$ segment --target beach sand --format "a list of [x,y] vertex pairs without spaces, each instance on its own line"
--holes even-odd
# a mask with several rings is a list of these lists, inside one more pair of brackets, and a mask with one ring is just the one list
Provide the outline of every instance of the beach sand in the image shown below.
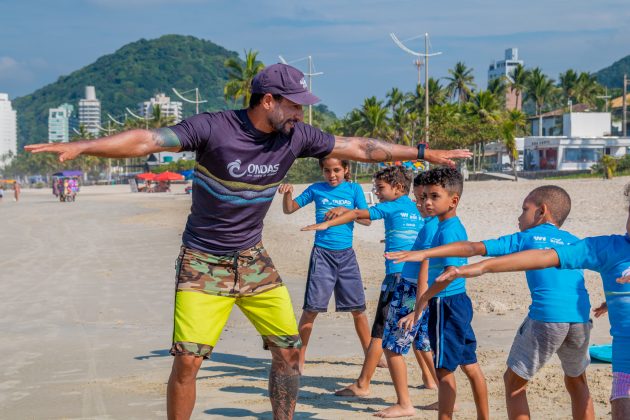
[[[182,185],[165,194],[131,194],[128,186],[83,187],[75,203],[58,203],[48,190],[24,189],[21,202],[0,201],[0,328],[3,337],[0,346],[0,418],[13,419],[86,418],[144,419],[165,417],[165,392],[172,359],[168,354],[171,340],[175,261],[190,204],[190,196],[184,194]],[[396,400],[387,369],[377,369],[369,398],[341,399],[331,393],[354,380],[361,370],[362,352],[349,314],[329,312],[318,317],[311,339],[295,419],[366,418]],[[259,336],[238,309],[234,310],[211,360],[204,362],[198,377],[197,404],[192,418],[272,418],[266,391],[270,354],[263,350]],[[531,301],[523,274],[517,273],[486,276],[467,282],[475,313],[473,324],[477,335],[479,361],[489,384],[491,414],[498,418],[506,418],[502,377],[509,347]],[[536,181],[467,182],[458,212],[472,241],[516,232],[521,202],[529,190],[548,182]],[[281,213],[281,200],[277,196],[265,220],[264,242],[293,297],[294,311],[300,315],[312,235],[298,230],[314,220],[313,206],[288,216]],[[619,178],[611,181],[595,180],[553,181],[571,193],[574,209],[563,227],[579,236],[623,233],[627,214],[622,191],[629,178]],[[528,394],[533,418],[570,418],[570,401],[564,387],[558,359],[554,358],[531,383]],[[368,296],[368,316],[371,324],[383,270],[383,224],[377,221],[369,227],[355,226],[355,245]],[[609,418],[610,364],[592,364],[587,372],[598,418]],[[411,355],[407,358],[412,399],[417,408],[436,401],[436,391],[421,389],[420,372]],[[459,418],[475,418],[475,409],[469,385],[461,372],[457,371]],[[595,319],[591,343],[610,343],[608,318]],[[601,280],[589,271],[586,276],[593,307],[603,302]],[[435,412],[418,410],[416,418],[435,418]]]

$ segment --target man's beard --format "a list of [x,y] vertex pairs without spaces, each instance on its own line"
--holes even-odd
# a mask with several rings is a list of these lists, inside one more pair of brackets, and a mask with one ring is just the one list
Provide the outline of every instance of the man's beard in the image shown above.
[[[293,131],[294,125],[297,121],[289,119],[275,124],[273,126],[275,130],[287,136],[291,135]],[[293,125],[289,125],[292,121]]]

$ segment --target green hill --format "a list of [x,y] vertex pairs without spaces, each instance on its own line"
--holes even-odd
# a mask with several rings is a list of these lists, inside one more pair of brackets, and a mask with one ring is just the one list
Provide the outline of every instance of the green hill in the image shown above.
[[[18,117],[18,147],[47,140],[48,109],[67,102],[78,108],[78,102],[84,95],[85,86],[92,85],[96,87],[97,98],[101,101],[103,124],[107,118],[107,112],[116,117],[125,113],[125,106],[135,111],[138,103],[147,100],[158,92],[166,93],[173,100],[178,100],[170,88],[175,88],[180,92],[199,87],[201,97],[209,101],[199,107],[201,111],[210,111],[228,108],[223,96],[223,87],[228,77],[223,63],[227,57],[239,57],[236,52],[229,51],[211,42],[190,36],[166,35],[154,40],[142,39],[124,46],[114,53],[102,57],[91,64],[66,76],[62,76],[56,82],[43,87],[29,95],[17,98],[13,101]],[[195,113],[194,104],[184,103],[184,117]]]
[[630,77],[630,54],[609,66],[595,73],[596,78],[599,83],[610,88],[622,88],[623,80],[623,75],[626,74]]

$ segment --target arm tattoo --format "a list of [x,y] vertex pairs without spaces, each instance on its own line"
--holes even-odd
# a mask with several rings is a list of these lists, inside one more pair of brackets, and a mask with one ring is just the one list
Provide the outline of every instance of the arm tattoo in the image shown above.
[[369,138],[367,139],[363,139],[361,143],[361,147],[365,152],[366,158],[372,161],[380,162],[385,161],[392,161],[392,145],[388,143],[374,139]]
[[157,147],[162,147],[166,148],[177,147],[181,147],[181,144],[177,136],[173,131],[168,128],[160,128],[151,130],[152,134],[152,139]]
[[300,375],[298,371],[291,371],[287,372],[276,368],[273,363],[269,381],[269,396],[272,404],[273,416],[274,420],[288,420],[293,418],[299,387]]

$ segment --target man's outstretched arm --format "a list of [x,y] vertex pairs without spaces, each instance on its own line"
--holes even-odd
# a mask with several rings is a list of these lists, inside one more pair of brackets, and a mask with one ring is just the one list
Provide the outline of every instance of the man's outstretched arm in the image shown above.
[[[416,147],[395,144],[375,139],[360,137],[345,137],[335,136],[335,146],[329,157],[333,158],[354,160],[364,162],[382,162],[398,160],[417,160],[418,151]],[[466,149],[446,150],[439,150],[425,149],[424,160],[434,164],[455,166],[453,159],[459,159],[468,158],[472,156],[471,152]]]
[[61,162],[73,159],[82,154],[102,157],[119,158],[145,156],[152,153],[168,151],[177,152],[182,148],[179,140],[173,131],[167,128],[161,128],[153,130],[136,129],[93,140],[83,140],[66,143],[46,143],[29,145],[25,146],[25,150],[35,153],[57,153]]

